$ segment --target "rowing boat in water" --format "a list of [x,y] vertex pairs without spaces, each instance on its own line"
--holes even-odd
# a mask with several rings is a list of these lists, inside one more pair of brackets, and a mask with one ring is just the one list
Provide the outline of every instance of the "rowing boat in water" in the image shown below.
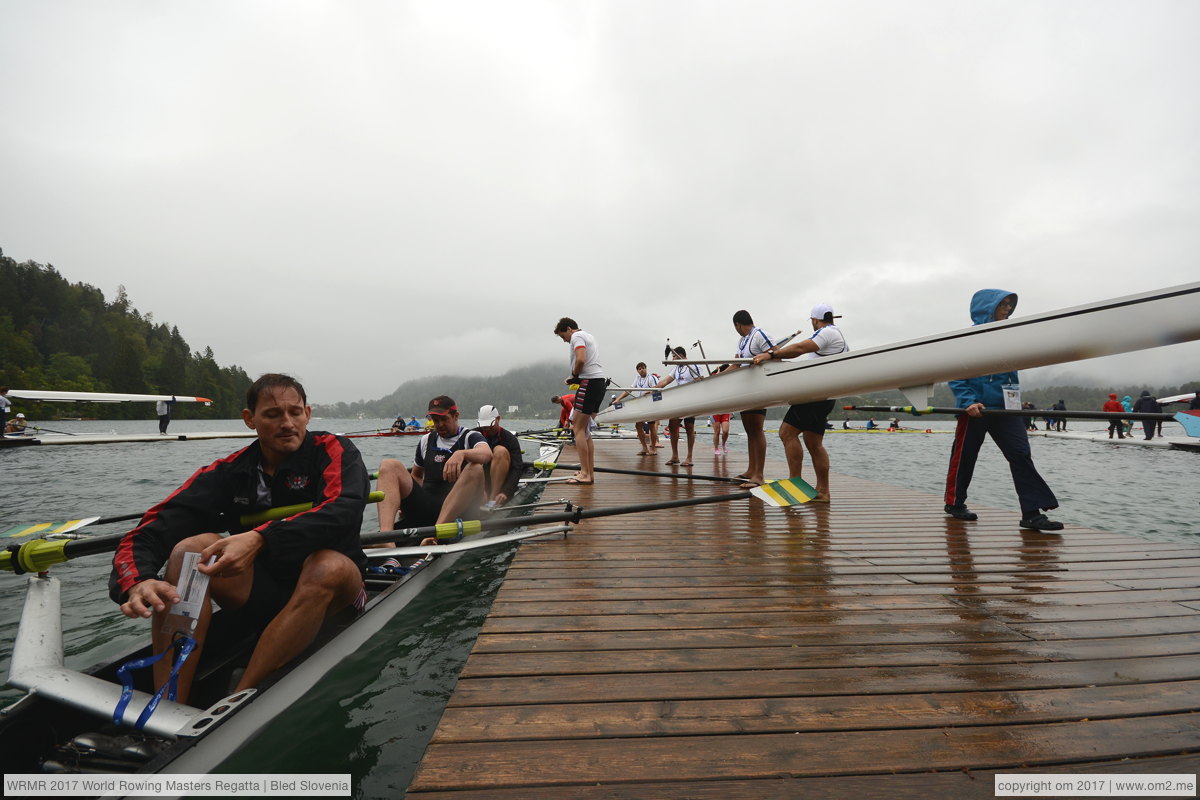
[[24,446],[105,444],[195,441],[217,439],[254,438],[257,434],[252,430],[221,432],[210,431],[172,434],[51,434],[21,435],[5,434],[0,441],[0,447],[20,447]]
[[[237,670],[246,664],[256,636],[230,625],[213,624],[206,642],[191,697],[197,708],[162,700],[140,732],[132,727],[151,696],[149,669],[135,673],[134,692],[118,726],[111,721],[122,691],[117,672],[123,663],[150,655],[148,646],[119,660],[81,672],[64,668],[58,579],[45,573],[30,577],[24,610],[13,652],[9,684],[28,693],[0,715],[0,747],[7,773],[65,772],[140,773],[207,773],[214,769],[274,718],[300,700],[329,670],[378,632],[436,578],[451,569],[464,552],[481,545],[510,542],[533,533],[468,536],[456,544],[433,547],[369,551],[370,556],[404,556],[401,570],[366,575],[368,602],[361,613],[345,612],[330,619],[312,645],[291,663],[277,671],[255,689],[230,694]],[[505,514],[529,514],[526,504],[536,499],[543,484],[531,482],[518,491]],[[538,461],[554,460],[562,447],[551,443],[540,450]]]
[[933,336],[820,358],[789,362],[767,362],[759,366],[736,369],[679,387],[652,392],[601,411],[595,419],[602,424],[697,416],[731,409],[762,408],[857,395],[899,388],[914,406],[927,406],[933,384],[955,379],[1048,365],[1144,349],[1200,339],[1200,286],[1200,282],[1024,317],[988,323]]

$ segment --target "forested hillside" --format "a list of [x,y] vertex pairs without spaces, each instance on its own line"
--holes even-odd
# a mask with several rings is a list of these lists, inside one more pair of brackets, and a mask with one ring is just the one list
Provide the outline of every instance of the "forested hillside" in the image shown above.
[[[250,377],[238,366],[218,366],[209,347],[194,353],[176,327],[154,321],[151,312],[144,315],[130,305],[123,288],[110,303],[94,285],[67,282],[54,267],[29,261],[19,263],[0,252],[0,385],[23,389],[195,395],[213,398],[213,407],[181,403],[172,410],[175,417],[231,418],[239,416]],[[59,415],[136,419],[154,417],[154,405],[145,403],[42,405],[35,412],[41,419]],[[30,401],[16,401],[17,410],[27,410]]]

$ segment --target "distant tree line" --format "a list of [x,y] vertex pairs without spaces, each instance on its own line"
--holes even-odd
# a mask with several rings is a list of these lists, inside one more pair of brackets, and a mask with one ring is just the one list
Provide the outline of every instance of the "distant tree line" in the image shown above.
[[[239,366],[222,367],[216,363],[210,347],[194,353],[175,326],[155,322],[151,313],[143,315],[131,306],[123,286],[111,303],[98,288],[84,283],[70,283],[52,266],[28,261],[20,263],[0,252],[0,385],[29,390],[73,391],[196,395],[213,399],[213,408],[181,403],[173,408],[173,417],[230,418],[240,416],[245,390],[251,380]],[[55,416],[86,416],[120,419],[154,418],[153,404],[63,404],[39,404],[33,414],[43,419]],[[32,402],[16,399],[15,409],[29,412]]]

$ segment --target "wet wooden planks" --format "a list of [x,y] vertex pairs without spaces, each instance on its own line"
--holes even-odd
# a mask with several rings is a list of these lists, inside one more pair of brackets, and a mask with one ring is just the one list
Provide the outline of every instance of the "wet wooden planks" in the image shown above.
[[[1200,761],[1200,612],[1200,547],[1070,527],[1060,536],[1020,531],[1013,511],[980,508],[980,521],[966,524],[943,516],[939,498],[865,480],[834,476],[834,504],[783,510],[743,501],[587,521],[565,538],[521,546],[408,794],[454,798],[676,798],[992,796],[995,771],[1198,772]],[[591,508],[732,491],[720,483],[601,474],[595,486],[549,489]],[[609,442],[598,449],[598,463],[622,468],[661,469],[666,457],[638,458],[635,446]],[[723,459],[709,459],[702,472],[722,475]]]

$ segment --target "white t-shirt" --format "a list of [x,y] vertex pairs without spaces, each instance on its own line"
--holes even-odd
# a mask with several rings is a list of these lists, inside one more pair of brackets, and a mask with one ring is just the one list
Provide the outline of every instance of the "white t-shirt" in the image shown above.
[[700,374],[697,368],[692,365],[679,365],[674,368],[673,375],[673,380],[676,385],[681,386],[699,380]]
[[850,351],[841,332],[835,325],[826,325],[813,333],[810,339],[818,345],[818,351],[803,354],[805,358],[810,359],[837,354]]
[[[631,388],[644,389],[648,389],[657,385],[658,380],[652,374],[648,373],[645,377],[637,375],[631,384]],[[632,393],[642,397],[646,392]]]
[[577,350],[581,347],[585,348],[585,356],[583,366],[577,376],[584,379],[604,377],[604,373],[598,357],[598,348],[594,336],[582,330],[578,330],[570,337],[570,346],[571,354],[568,368],[573,372],[576,361]]
[[760,328],[754,327],[750,333],[740,339],[736,358],[751,358],[756,355],[767,352],[773,346],[773,342],[767,333]]

